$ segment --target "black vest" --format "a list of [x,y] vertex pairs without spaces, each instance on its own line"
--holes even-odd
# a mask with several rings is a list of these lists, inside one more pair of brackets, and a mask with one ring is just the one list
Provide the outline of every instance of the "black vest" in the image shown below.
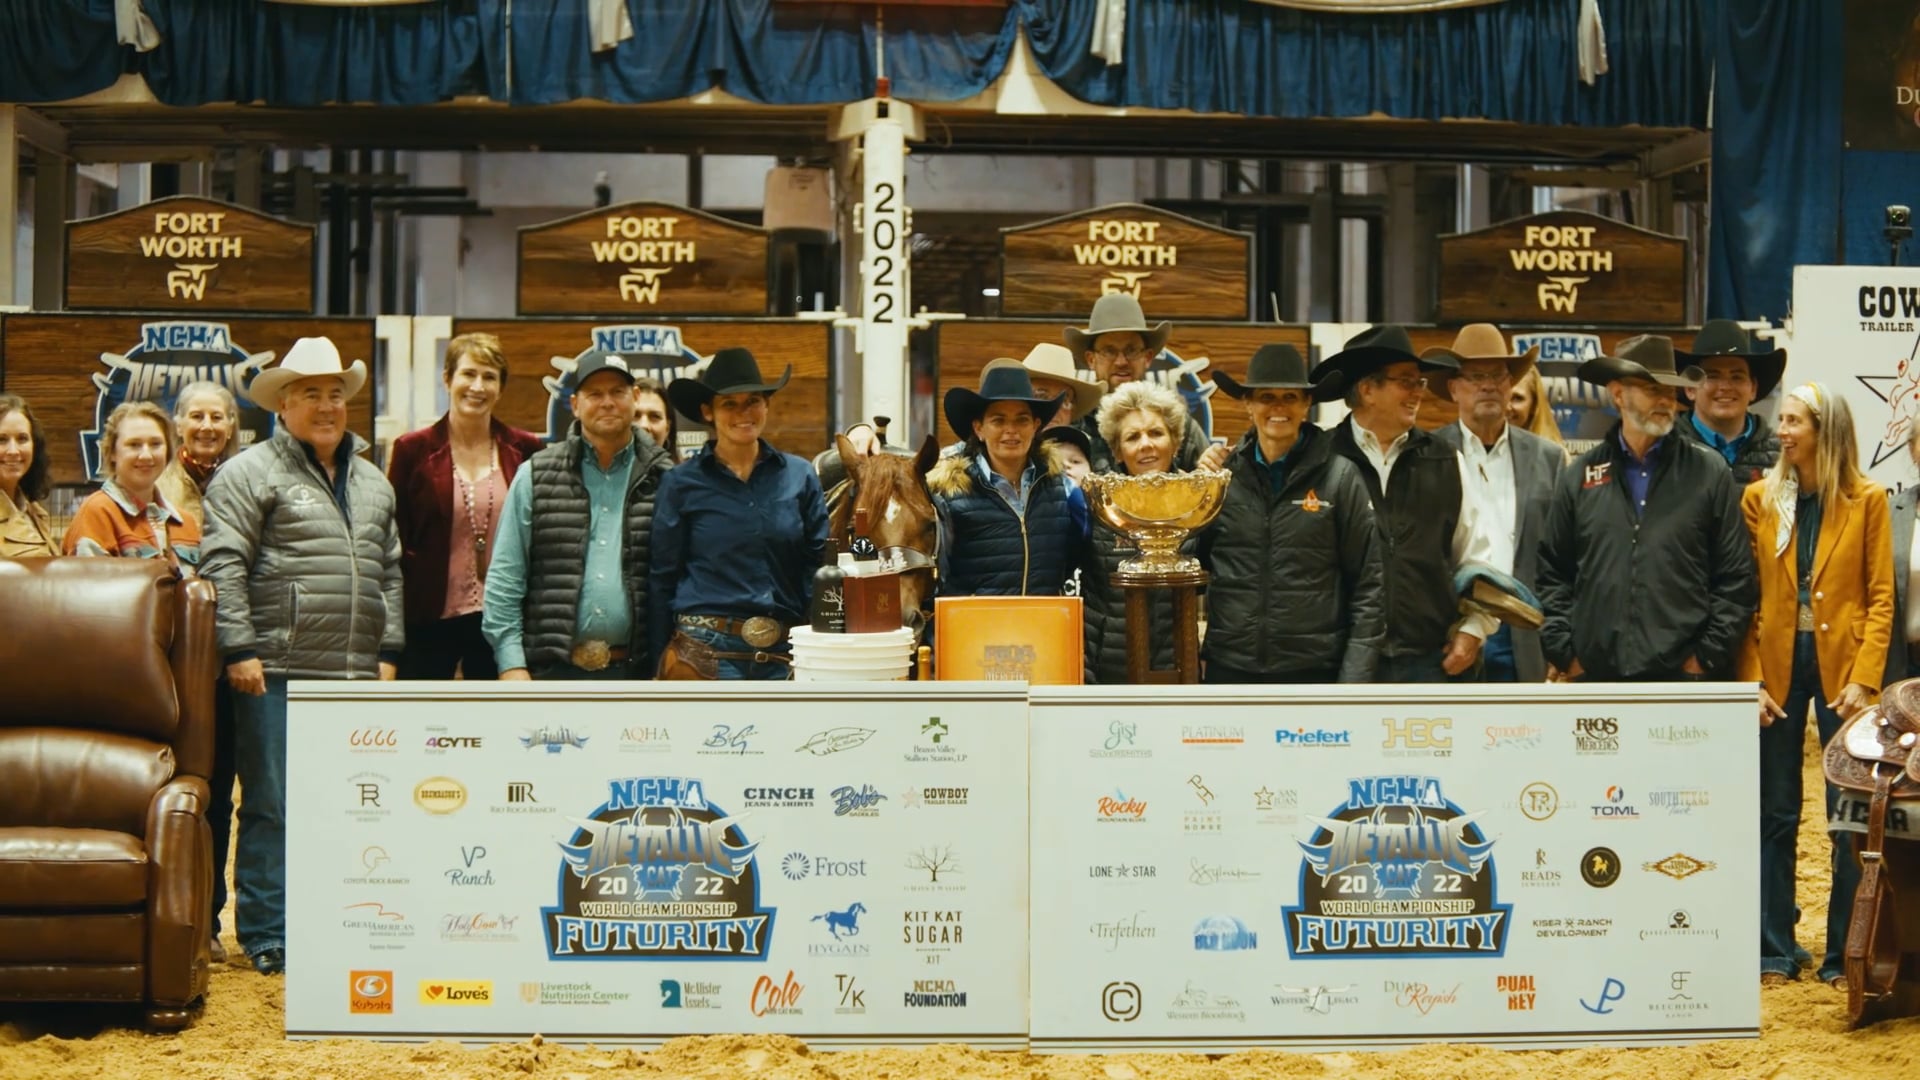
[[1419,428],[1411,431],[1405,448],[1394,462],[1387,493],[1383,495],[1375,468],[1355,442],[1351,419],[1338,424],[1333,432],[1334,450],[1354,463],[1365,484],[1374,511],[1376,528],[1382,542],[1386,634],[1382,656],[1436,655],[1449,645],[1448,630],[1458,618],[1458,600],[1453,588],[1452,544],[1461,509],[1462,489],[1456,453]]
[[1000,495],[975,476],[972,461],[968,461],[960,489],[934,497],[943,504],[950,530],[946,576],[940,583],[940,595],[1059,595],[1075,563],[1074,553],[1077,546],[1064,483],[1059,475],[1045,474],[1032,487],[1024,522]]
[[[532,486],[531,527],[523,617],[525,652],[530,669],[571,662],[590,526],[590,500],[580,472],[582,454],[594,452],[575,428],[564,441],[542,448],[527,461]],[[651,672],[646,604],[654,498],[660,480],[670,464],[667,454],[648,440],[636,438],[625,501],[625,528],[622,567],[630,610],[629,668],[643,676]]]

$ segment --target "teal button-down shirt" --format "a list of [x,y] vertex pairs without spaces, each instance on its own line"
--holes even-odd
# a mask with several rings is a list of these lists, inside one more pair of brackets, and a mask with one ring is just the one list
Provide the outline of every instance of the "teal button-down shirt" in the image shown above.
[[[599,640],[621,648],[631,639],[632,615],[623,581],[625,498],[635,453],[630,441],[603,470],[596,453],[589,451],[581,456],[581,474],[590,502],[589,533],[582,588],[577,608],[575,642]],[[502,672],[526,667],[523,633],[524,605],[532,519],[532,468],[518,470],[507,495],[486,578],[482,628]]]

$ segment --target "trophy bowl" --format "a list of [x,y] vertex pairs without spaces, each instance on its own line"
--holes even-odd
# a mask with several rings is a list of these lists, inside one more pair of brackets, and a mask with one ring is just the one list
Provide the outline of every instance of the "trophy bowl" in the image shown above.
[[1115,580],[1142,583],[1171,582],[1195,577],[1202,571],[1197,559],[1178,553],[1186,536],[1210,523],[1221,509],[1231,476],[1227,471],[1202,469],[1186,473],[1158,473],[1136,476],[1113,473],[1088,475],[1082,483],[1091,511],[1105,524],[1128,535],[1139,548],[1139,555],[1121,561]]

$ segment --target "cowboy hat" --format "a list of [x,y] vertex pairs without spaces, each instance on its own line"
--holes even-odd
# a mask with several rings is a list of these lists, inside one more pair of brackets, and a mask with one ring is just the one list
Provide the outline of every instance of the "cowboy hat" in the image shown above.
[[1082,455],[1090,460],[1092,456],[1091,441],[1087,433],[1076,425],[1068,424],[1060,424],[1045,428],[1036,438],[1036,446],[1044,446],[1051,442],[1066,443],[1078,448]]
[[689,419],[702,417],[701,406],[709,403],[718,395],[740,393],[756,393],[771,394],[783,388],[790,379],[792,368],[790,363],[775,382],[764,381],[754,355],[746,348],[734,347],[717,351],[698,378],[677,378],[667,386],[667,397],[674,408]]
[[1635,378],[1671,387],[1697,387],[1704,380],[1704,372],[1694,365],[1676,371],[1676,355],[1670,338],[1646,333],[1620,342],[1613,355],[1603,355],[1587,360],[1575,372],[1584,381],[1598,385],[1607,385],[1620,379]]
[[1522,379],[1535,365],[1540,351],[1537,345],[1518,355],[1511,353],[1504,334],[1492,323],[1473,323],[1462,327],[1451,346],[1440,346],[1424,350],[1422,360],[1451,359],[1454,365],[1441,374],[1441,381],[1445,382],[1458,372],[1460,363],[1467,360],[1496,359],[1505,362],[1510,376],[1515,380]]
[[1270,344],[1259,346],[1249,361],[1245,381],[1236,380],[1223,371],[1215,371],[1213,381],[1223,392],[1236,399],[1249,398],[1254,390],[1267,388],[1307,390],[1313,401],[1327,401],[1339,397],[1345,380],[1337,371],[1318,382],[1309,380],[1306,361],[1292,344]]
[[1034,346],[1021,362],[1031,374],[1055,380],[1068,386],[1070,390],[1072,410],[1075,416],[1086,414],[1096,408],[1104,392],[1104,387],[1079,376],[1073,352],[1060,345],[1051,343],[1041,343]]
[[964,439],[974,436],[972,424],[983,415],[991,403],[1002,401],[1020,401],[1030,406],[1040,427],[1044,427],[1067,399],[1065,392],[1051,399],[1040,397],[1034,389],[1027,369],[1017,362],[1007,366],[991,366],[983,372],[979,392],[965,387],[955,387],[947,391],[944,400],[944,414],[952,430]]
[[339,349],[329,338],[321,336],[298,339],[277,367],[264,370],[255,375],[246,392],[254,404],[270,412],[278,412],[281,406],[281,395],[288,386],[302,379],[333,376],[342,380],[346,399],[352,399],[364,386],[367,376],[366,364],[358,359],[349,366],[343,365]]
[[1389,324],[1371,327],[1349,339],[1342,351],[1327,359],[1314,369],[1312,377],[1316,383],[1335,375],[1342,377],[1345,386],[1349,387],[1393,363],[1412,362],[1427,370],[1457,370],[1457,362],[1450,357],[1423,358],[1415,354],[1410,336],[1403,326]]
[[1691,350],[1676,350],[1676,354],[1696,367],[1709,357],[1738,356],[1746,359],[1755,388],[1755,400],[1765,398],[1777,387],[1783,375],[1787,358],[1786,349],[1777,347],[1769,351],[1757,351],[1751,332],[1731,320],[1717,319],[1706,322],[1694,338]]
[[1143,335],[1148,356],[1156,356],[1164,349],[1171,330],[1170,323],[1163,320],[1151,328],[1147,326],[1145,315],[1137,299],[1127,293],[1105,293],[1093,306],[1087,326],[1083,329],[1065,328],[1066,346],[1077,356],[1093,349],[1093,340],[1105,333],[1134,332]]

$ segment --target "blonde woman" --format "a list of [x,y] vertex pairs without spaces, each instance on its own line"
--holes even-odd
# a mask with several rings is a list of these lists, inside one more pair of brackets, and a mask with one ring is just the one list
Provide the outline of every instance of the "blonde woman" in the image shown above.
[[[1175,467],[1188,431],[1188,409],[1179,394],[1163,385],[1129,381],[1102,398],[1095,419],[1100,434],[1113,457],[1114,471],[1134,476],[1186,470]],[[1089,684],[1127,683],[1125,593],[1110,581],[1124,559],[1139,554],[1130,538],[1096,519],[1091,526],[1089,559],[1080,580],[1083,605],[1084,679]],[[1161,589],[1149,595],[1151,662],[1155,668],[1172,667],[1174,634],[1172,594]]]
[[1507,413],[1508,423],[1564,447],[1564,442],[1554,417],[1544,384],[1537,367],[1533,366],[1514,382],[1509,394]]
[[[1806,714],[1812,708],[1822,744],[1876,698],[1892,633],[1894,594],[1889,505],[1883,488],[1865,478],[1858,466],[1854,427],[1848,405],[1824,384],[1810,383],[1795,388],[1782,399],[1779,424],[1780,458],[1767,475],[1746,488],[1742,502],[1758,570],[1760,603],[1740,656],[1738,678],[1760,681],[1761,767],[1761,976],[1763,985],[1779,985],[1796,977],[1795,904],[1796,839],[1800,818]],[[1821,979],[1836,987],[1844,985],[1842,951],[1859,867],[1848,840],[1836,840]],[[1829,786],[1826,800],[1831,810],[1835,791]]]
[[104,424],[101,445],[109,474],[102,487],[81,504],[64,537],[64,551],[67,555],[159,558],[190,567],[199,563],[201,537],[201,523],[170,504],[158,489],[159,478],[173,460],[174,436],[170,416],[152,401],[127,402],[114,409]]
[[173,421],[180,440],[177,454],[159,478],[158,489],[165,500],[204,529],[203,495],[218,469],[235,452],[240,419],[237,401],[229,389],[212,381],[196,381],[183,388],[175,399]]

